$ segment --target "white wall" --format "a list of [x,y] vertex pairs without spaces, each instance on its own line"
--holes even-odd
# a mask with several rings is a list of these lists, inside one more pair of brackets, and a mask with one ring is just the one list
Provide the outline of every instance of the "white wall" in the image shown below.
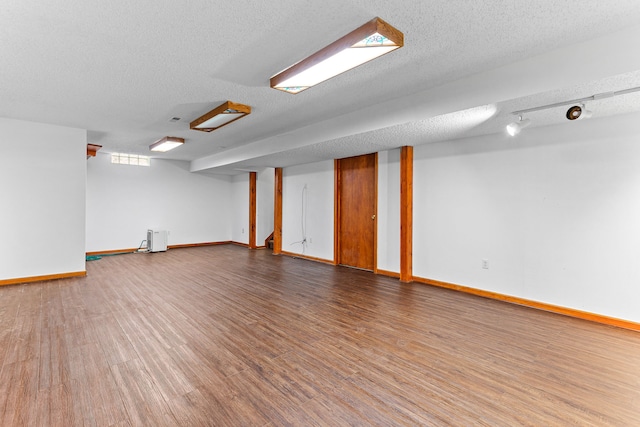
[[256,214],[256,242],[257,246],[262,246],[267,238],[274,230],[274,196],[275,172],[274,168],[266,168],[257,173],[257,184],[256,197],[257,201]]
[[[528,128],[515,139],[497,135],[419,146],[414,150],[414,275],[638,322],[640,318],[638,303],[640,296],[640,145],[640,114],[573,122],[544,128]],[[482,269],[482,259],[488,259],[489,269]]]
[[[288,252],[295,253],[332,261],[334,260],[334,164],[333,160],[283,168],[283,203],[282,250]],[[306,236],[303,233],[303,225],[306,226]],[[306,244],[298,243],[306,238]],[[306,190],[303,197],[303,190],[306,185]]]
[[227,241],[231,239],[231,219],[232,213],[229,201],[231,196],[230,177],[199,174],[189,172],[189,163],[184,161],[151,159],[151,167],[111,164],[109,154],[99,152],[96,157],[87,160],[87,252],[137,248],[146,237],[146,231],[150,228],[169,230],[168,245]]
[[377,223],[377,269],[400,273],[400,149],[378,152],[378,190]]
[[0,280],[69,273],[85,271],[85,196],[86,174],[86,130],[0,118],[0,194],[2,206],[0,210],[0,222],[2,229],[0,240]]
[[249,190],[250,186],[249,173],[244,173],[232,177],[231,182],[231,206],[233,214],[231,220],[231,240],[238,243],[249,244]]

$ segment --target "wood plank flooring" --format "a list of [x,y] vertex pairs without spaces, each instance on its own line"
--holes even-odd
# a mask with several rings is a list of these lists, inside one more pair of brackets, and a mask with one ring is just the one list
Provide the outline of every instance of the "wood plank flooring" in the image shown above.
[[229,246],[176,249],[163,253],[112,256],[87,263],[88,277],[0,287],[0,426],[214,426],[465,425],[498,426],[533,425],[640,426],[640,333],[623,330],[421,284],[402,284],[397,280],[361,271]]

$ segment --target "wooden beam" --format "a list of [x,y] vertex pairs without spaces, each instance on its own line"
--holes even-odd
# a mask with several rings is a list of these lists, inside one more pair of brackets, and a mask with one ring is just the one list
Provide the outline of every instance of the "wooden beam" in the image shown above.
[[413,147],[409,146],[405,146],[401,148],[400,170],[400,267],[400,282],[410,282],[413,280],[412,267],[412,253],[413,195]]
[[282,179],[283,179],[283,168],[275,168],[274,195],[274,223],[273,246],[273,254],[282,254],[282,213],[283,201],[282,197],[283,185]]
[[256,199],[257,177],[257,172],[250,172],[249,199],[249,249],[256,249],[256,211],[257,203]]

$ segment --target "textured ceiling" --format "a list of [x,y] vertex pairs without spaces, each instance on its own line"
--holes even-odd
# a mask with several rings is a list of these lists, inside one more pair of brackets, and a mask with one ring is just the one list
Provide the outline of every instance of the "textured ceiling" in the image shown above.
[[[429,1],[327,0],[315,3],[292,0],[250,2],[137,0],[108,2],[4,0],[0,5],[0,116],[87,129],[89,142],[103,145],[103,152],[121,151],[148,155],[150,143],[166,135],[185,137],[186,145],[154,157],[189,160],[193,171],[237,173],[237,169],[292,165],[402,146],[501,132],[516,110],[640,85],[640,59],[636,59],[634,41],[640,40],[640,3],[636,0],[585,0],[581,2],[513,0],[482,2],[439,0]],[[269,77],[342,36],[377,15],[405,33],[405,47],[295,96],[269,89]],[[189,122],[226,100],[252,105],[252,115],[210,134],[188,130]],[[593,117],[640,111],[637,93],[599,101]],[[552,110],[535,113],[535,126],[556,124],[561,120]]]

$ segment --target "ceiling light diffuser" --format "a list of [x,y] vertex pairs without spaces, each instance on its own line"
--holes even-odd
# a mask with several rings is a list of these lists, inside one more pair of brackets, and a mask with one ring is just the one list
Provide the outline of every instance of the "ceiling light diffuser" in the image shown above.
[[403,33],[379,18],[375,18],[315,53],[274,76],[270,80],[270,87],[289,93],[296,94],[333,77],[401,47],[404,40]]
[[167,136],[150,145],[149,147],[151,151],[160,152],[166,152],[175,148],[183,144],[184,144],[185,140],[183,138]]
[[227,100],[226,102],[217,107],[190,123],[190,129],[202,131],[206,132],[210,132],[241,118],[251,113],[251,107],[247,105],[235,103]]

